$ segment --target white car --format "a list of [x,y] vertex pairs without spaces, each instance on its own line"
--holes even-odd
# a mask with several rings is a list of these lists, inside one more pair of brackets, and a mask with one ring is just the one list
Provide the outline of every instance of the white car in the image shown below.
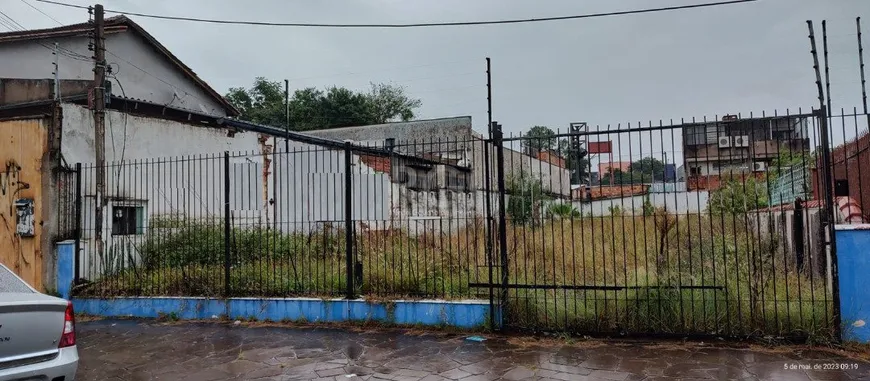
[[4,266],[0,264],[0,381],[74,381],[78,363],[73,306],[69,301],[40,293],[34,289]]

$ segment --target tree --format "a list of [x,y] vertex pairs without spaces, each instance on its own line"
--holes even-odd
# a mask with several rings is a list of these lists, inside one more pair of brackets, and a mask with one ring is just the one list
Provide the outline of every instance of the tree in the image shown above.
[[225,97],[228,101],[240,111],[240,119],[260,124],[283,127],[286,125],[284,107],[284,95],[280,82],[272,82],[267,80],[263,77],[256,77],[254,84],[249,90],[242,87],[230,88]]
[[634,162],[630,166],[630,171],[640,173],[650,178],[655,181],[662,181],[665,177],[665,164],[656,158],[650,157],[646,157]]
[[414,110],[418,109],[422,104],[421,100],[408,97],[404,92],[404,88],[390,85],[372,83],[367,98],[370,103],[371,111],[373,120],[377,123],[385,123],[398,120],[405,121],[412,120],[415,116]]
[[585,150],[581,148],[578,150],[572,148],[569,139],[558,139],[555,132],[547,126],[536,125],[529,129],[525,136],[523,143],[524,149],[528,155],[536,157],[538,152],[548,150],[556,152],[559,156],[565,159],[565,164],[570,174],[570,180],[572,184],[580,184],[588,182],[588,171],[589,161],[585,154]]
[[507,189],[508,193],[507,198],[506,213],[512,223],[518,225],[524,225],[529,224],[535,227],[537,217],[539,217],[539,210],[542,202],[548,200],[548,196],[544,194],[540,179],[524,171],[520,171],[517,173],[509,175],[507,182]]
[[527,154],[532,155],[536,154],[538,152],[546,150],[556,150],[558,147],[558,143],[555,137],[556,133],[548,127],[537,125],[529,129],[523,141],[523,146],[525,149]]
[[787,148],[783,148],[779,153],[777,157],[772,160],[767,172],[768,177],[770,181],[774,181],[782,172],[790,170],[793,166],[801,166],[806,168],[812,164],[814,164],[814,159],[812,154],[807,152],[795,152]]
[[601,180],[601,184],[608,185],[624,185],[648,183],[652,181],[652,175],[648,173],[644,173],[636,171],[623,172],[621,169],[614,169],[612,173],[608,173],[603,176]]
[[414,118],[416,109],[420,107],[422,102],[407,95],[403,87],[386,84],[371,84],[371,89],[367,92],[356,92],[343,87],[331,87],[323,91],[312,87],[294,91],[289,101],[289,126],[285,112],[284,94],[280,83],[269,81],[262,77],[257,77],[252,87],[248,89],[240,87],[231,88],[225,98],[241,111],[239,118],[250,122],[299,131],[377,124],[395,121],[407,121]]

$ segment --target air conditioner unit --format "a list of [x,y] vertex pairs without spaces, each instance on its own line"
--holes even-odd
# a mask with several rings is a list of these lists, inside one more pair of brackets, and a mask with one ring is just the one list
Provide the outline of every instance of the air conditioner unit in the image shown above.
[[754,162],[752,165],[752,170],[755,172],[762,172],[766,171],[767,165],[767,163],[763,162]]
[[737,136],[733,138],[733,146],[736,147],[748,147],[749,145],[749,136]]
[[727,148],[732,146],[731,136],[722,136],[718,138],[718,147],[721,148]]

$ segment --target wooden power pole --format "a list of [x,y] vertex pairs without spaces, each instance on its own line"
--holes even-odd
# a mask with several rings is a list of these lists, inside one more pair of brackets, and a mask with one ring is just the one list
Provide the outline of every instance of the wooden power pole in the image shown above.
[[106,179],[105,171],[106,167],[105,158],[105,88],[106,72],[104,26],[104,7],[100,4],[96,4],[94,8],[94,54],[95,61],[93,90],[92,94],[93,98],[94,140],[96,167],[95,236],[98,255],[104,254],[103,234],[103,219],[106,196],[105,197]]

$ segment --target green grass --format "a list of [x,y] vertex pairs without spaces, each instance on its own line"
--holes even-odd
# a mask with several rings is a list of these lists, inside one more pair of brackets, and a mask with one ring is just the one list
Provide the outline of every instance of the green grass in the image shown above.
[[[506,321],[513,326],[573,331],[690,332],[723,335],[806,335],[822,340],[831,336],[831,299],[820,271],[798,271],[793,259],[776,239],[762,236],[756,223],[743,217],[700,215],[670,215],[661,210],[642,216],[626,215],[564,218],[540,224],[509,225],[507,230],[508,276],[510,285],[571,285],[623,287],[615,290],[539,290],[513,289],[508,292]],[[479,221],[449,234],[428,233],[413,237],[400,230],[357,233],[354,256],[363,266],[363,280],[355,291],[363,297],[383,299],[436,297],[451,299],[488,297],[486,288],[471,288],[468,284],[489,282],[483,225]],[[342,229],[327,228],[307,234],[281,234],[264,228],[233,229],[230,238],[230,296],[308,296],[323,297],[344,295],[346,283],[345,235]],[[98,279],[78,293],[83,296],[225,296],[223,226],[179,221],[171,225],[151,228],[144,242],[136,248],[142,257],[141,264]],[[501,278],[501,267],[495,266],[492,278],[497,284]],[[495,244],[495,262],[500,257]]]

